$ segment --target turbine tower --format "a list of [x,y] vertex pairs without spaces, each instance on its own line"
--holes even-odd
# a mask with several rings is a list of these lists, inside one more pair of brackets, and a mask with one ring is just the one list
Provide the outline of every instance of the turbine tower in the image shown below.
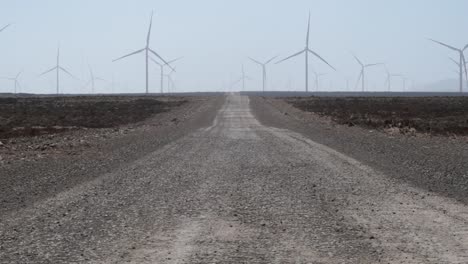
[[459,70],[459,85],[460,93],[463,93],[463,69],[465,72],[465,77],[468,81],[468,72],[465,59],[464,52],[468,47],[468,43],[464,48],[460,49],[456,48],[447,44],[446,44],[432,39],[428,39],[431,41],[443,46],[456,52],[459,54],[459,64],[458,62]]
[[56,70],[56,94],[59,95],[60,91],[60,71],[62,71],[66,73],[70,76],[75,79],[78,79],[75,77],[68,71],[64,68],[60,66],[60,46],[57,51],[57,55],[56,66],[55,66],[51,69],[39,75],[40,76],[42,76],[46,74],[55,70]]
[[22,73],[23,72],[19,72],[15,77],[11,78],[2,78],[5,80],[9,80],[14,82],[14,94],[17,94],[18,88],[21,88],[21,86],[19,82],[19,78]]
[[309,90],[309,86],[308,88],[309,82],[309,69],[308,71],[309,65],[309,53],[310,53],[319,59],[330,67],[334,70],[336,71],[336,69],[332,66],[324,59],[318,54],[312,50],[311,50],[309,46],[310,32],[310,17],[311,19],[310,12],[309,13],[308,26],[307,30],[306,41],[306,45],[304,49],[276,63],[277,64],[278,64],[285,61],[302,54],[305,54],[305,88],[307,93]]
[[362,63],[356,55],[353,55],[357,62],[360,64],[361,68],[360,74],[358,78],[356,86],[362,78],[362,92],[365,92],[365,69],[371,67],[377,66],[379,65],[383,65],[383,63],[365,64]]
[[11,24],[7,24],[7,25],[1,28],[0,31],[1,32],[8,28],[10,25],[11,27]]
[[172,68],[172,72],[171,73],[175,71],[175,69],[170,66],[172,64],[179,60],[183,58],[184,57],[180,57],[176,59],[170,61],[166,64],[161,63],[150,57],[151,61],[152,61],[160,67],[160,79],[161,85],[160,83],[161,94],[165,91],[163,90],[164,86],[164,76],[165,76],[164,72],[164,68],[167,66],[171,67],[171,70]]
[[86,82],[85,88],[91,85],[92,94],[96,93],[95,92],[95,82],[98,81],[105,81],[104,79],[95,76],[93,71],[90,65],[88,65],[90,74],[90,79],[87,84]]
[[242,65],[242,73],[241,78],[232,84],[232,86],[236,85],[237,83],[242,82],[242,91],[245,91],[246,89],[246,80],[251,80],[251,78],[245,74],[244,67],[244,65]]
[[145,51],[146,74],[146,94],[150,93],[149,92],[149,57],[150,59],[149,53],[153,54],[166,64],[168,64],[159,54],[149,47],[151,34],[153,16],[153,12],[152,11],[151,15],[149,28],[146,41],[146,45],[144,48],[131,53],[123,56],[114,60],[113,61],[113,62],[118,61],[127,57],[132,56],[138,54]]
[[254,59],[249,57],[250,60],[259,65],[262,67],[262,72],[263,80],[262,87],[264,93],[266,89],[267,76],[267,73],[266,66],[270,63],[279,56],[275,56],[264,63],[262,63]]

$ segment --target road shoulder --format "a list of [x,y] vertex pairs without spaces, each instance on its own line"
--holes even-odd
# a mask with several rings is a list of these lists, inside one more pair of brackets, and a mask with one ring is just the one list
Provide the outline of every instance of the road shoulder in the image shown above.
[[[4,213],[27,207],[38,201],[43,200],[107,173],[117,170],[182,137],[200,128],[210,125],[224,102],[224,96],[192,97],[188,103],[168,112],[162,113],[140,123],[122,127],[111,132],[98,133],[97,138],[86,139],[86,146],[77,147],[73,153],[62,153],[52,154],[36,160],[23,160],[19,159],[9,164],[3,164],[0,168],[0,213]],[[84,136],[88,132],[78,131],[79,136]]]
[[454,198],[466,204],[468,203],[468,162],[468,143],[464,140],[439,137],[412,137],[401,135],[391,135],[358,127],[350,127],[336,124],[324,118],[318,117],[311,113],[307,113],[293,107],[280,99],[257,97],[251,97],[251,107],[256,118],[263,124],[269,126],[288,129],[299,133],[316,142],[336,150],[380,171],[385,175],[412,185],[447,197]]

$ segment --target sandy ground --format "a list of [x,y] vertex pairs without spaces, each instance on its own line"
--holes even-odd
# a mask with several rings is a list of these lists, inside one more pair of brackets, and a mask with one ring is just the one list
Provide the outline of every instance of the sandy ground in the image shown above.
[[462,203],[397,181],[381,172],[329,147],[318,143],[296,132],[262,125],[251,112],[248,98],[230,94],[210,126],[196,130],[118,168],[20,209],[7,211],[0,218],[0,262],[5,263],[263,263],[468,263],[468,207]]

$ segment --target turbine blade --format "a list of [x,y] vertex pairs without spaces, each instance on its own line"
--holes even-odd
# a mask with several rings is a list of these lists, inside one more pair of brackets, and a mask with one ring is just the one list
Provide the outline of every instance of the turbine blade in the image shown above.
[[151,49],[149,47],[149,51],[159,58],[159,59],[165,63],[165,65],[166,65],[173,70],[174,70],[169,63],[165,60],[157,53]]
[[11,26],[11,24],[7,24],[7,25],[0,29],[0,32],[4,31],[6,29],[10,26]]
[[170,73],[168,74],[169,78],[175,71],[176,73],[176,67],[174,67]]
[[57,66],[56,66],[52,68],[51,69],[46,71],[39,75],[39,77],[44,75],[50,72],[52,72],[52,71],[57,69]]
[[334,70],[336,71],[336,69],[324,59],[318,54],[315,52],[309,49],[308,51],[314,55],[325,63]]
[[455,51],[460,51],[460,49],[458,49],[447,44],[431,39],[429,39],[429,40],[438,44],[446,47]]
[[150,40],[151,34],[152,25],[153,15],[154,12],[152,11],[151,15],[149,28],[147,36],[147,47],[149,47]]
[[15,80],[17,80],[22,73],[22,71],[20,72],[16,75]]
[[381,65],[385,65],[382,63],[376,63],[372,64],[368,64],[363,67],[371,67]]
[[357,80],[355,87],[356,90],[358,86],[361,79],[363,75],[363,71],[361,70],[360,74]]
[[183,59],[183,57],[179,57],[179,58],[174,59],[168,62],[167,64],[169,64],[169,65],[173,63],[182,59]]
[[255,63],[263,66],[264,65],[260,62],[250,57],[248,57],[249,59]]
[[273,57],[265,63],[265,65],[270,63],[275,59],[279,56],[278,55]]
[[458,66],[460,66],[459,62],[458,62],[452,58],[449,57],[449,59],[453,62]]
[[60,67],[58,68],[66,73],[74,79],[79,80],[79,79],[74,76],[64,68],[62,67]]
[[309,10],[308,26],[307,31],[306,43],[306,47],[309,48],[310,32],[310,26],[311,14]]
[[118,58],[112,61],[115,62],[124,58],[137,54],[144,51],[146,49],[142,49],[131,53]]
[[150,60],[156,64],[160,66],[162,66],[164,65],[160,63],[151,57],[150,56]]
[[468,43],[463,49],[462,51],[466,51],[464,50],[468,49]]
[[275,63],[278,64],[285,61],[297,56],[302,54],[303,53],[307,52],[307,50],[305,49],[292,55],[284,59],[277,62]]
[[359,59],[356,55],[353,55],[357,62],[363,67],[364,67],[364,65]]
[[233,86],[240,82],[240,80],[241,82],[243,78],[238,79],[237,81],[233,82],[231,86]]

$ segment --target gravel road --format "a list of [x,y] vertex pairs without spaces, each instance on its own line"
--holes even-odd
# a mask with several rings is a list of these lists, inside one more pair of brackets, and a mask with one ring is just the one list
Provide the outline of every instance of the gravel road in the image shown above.
[[299,133],[263,125],[252,114],[248,97],[230,94],[211,125],[194,131],[118,168],[20,209],[6,211],[0,218],[0,263],[468,263],[468,209],[465,204],[405,184],[346,155],[313,141]]

